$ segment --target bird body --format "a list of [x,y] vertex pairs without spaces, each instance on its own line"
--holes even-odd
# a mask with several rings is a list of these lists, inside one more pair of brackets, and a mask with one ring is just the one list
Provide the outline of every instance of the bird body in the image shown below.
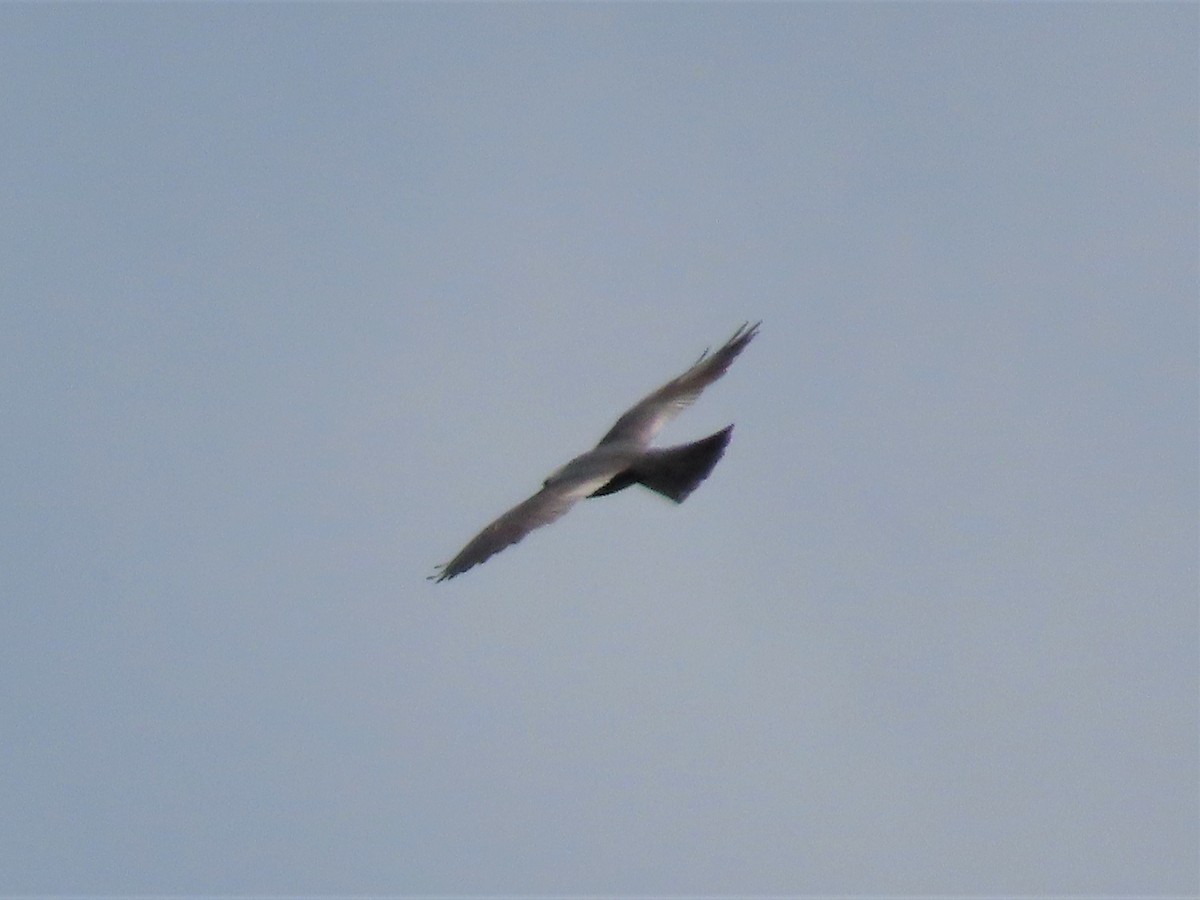
[[455,577],[521,539],[532,530],[557,520],[581,499],[609,495],[638,483],[680,504],[708,476],[728,445],[733,425],[693,443],[658,449],[649,444],[661,428],[698,397],[704,388],[721,377],[733,361],[757,333],[758,323],[752,326],[744,325],[715,353],[705,352],[688,370],[650,394],[624,413],[594,448],[570,460],[546,478],[540,491],[499,517],[472,539],[453,559],[439,567],[429,580],[442,581]]
[[631,442],[621,442],[606,445],[602,444],[572,459],[547,477],[543,484],[544,488],[577,481],[590,481],[597,478],[601,478],[601,485],[629,467],[645,451]]

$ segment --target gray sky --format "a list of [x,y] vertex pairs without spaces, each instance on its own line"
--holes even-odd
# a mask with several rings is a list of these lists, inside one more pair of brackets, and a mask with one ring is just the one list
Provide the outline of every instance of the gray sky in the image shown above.
[[[1198,877],[1197,389],[1198,9],[1195,5],[536,5],[0,5],[0,293],[3,480],[0,484],[0,893],[1196,893]],[[593,501],[457,580],[433,587],[423,577],[563,461],[593,444],[622,410],[750,319],[763,330],[726,376],[663,434],[673,444],[737,423],[729,453],[682,507],[636,489]]]

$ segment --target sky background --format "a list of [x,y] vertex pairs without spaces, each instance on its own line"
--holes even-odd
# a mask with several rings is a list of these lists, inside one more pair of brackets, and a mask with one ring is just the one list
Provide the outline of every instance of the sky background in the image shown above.
[[[0,7],[0,453],[0,893],[1195,894],[1198,875],[1198,71],[1200,9],[1191,4],[594,4],[6,4]],[[424,577],[564,461],[592,445],[623,410],[749,320],[762,332],[723,378],[662,435],[674,444],[738,424],[724,461],[683,506],[637,489],[594,501],[457,580],[433,586]]]

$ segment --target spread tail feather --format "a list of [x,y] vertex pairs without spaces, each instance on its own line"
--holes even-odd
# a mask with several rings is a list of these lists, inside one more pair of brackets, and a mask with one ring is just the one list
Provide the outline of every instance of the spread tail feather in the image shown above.
[[636,482],[680,504],[710,473],[723,454],[730,439],[733,426],[731,425],[721,431],[693,443],[649,452],[637,462],[630,472]]

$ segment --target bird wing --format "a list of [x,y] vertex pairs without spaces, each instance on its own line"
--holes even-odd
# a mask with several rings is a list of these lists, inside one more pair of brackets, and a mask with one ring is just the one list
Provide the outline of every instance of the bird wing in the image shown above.
[[552,523],[562,516],[581,499],[607,482],[611,476],[550,484],[523,502],[509,510],[483,529],[450,561],[437,567],[438,571],[427,579],[438,582],[452,578],[483,562],[505,548],[520,541],[533,530]]
[[648,395],[621,416],[597,446],[616,441],[632,441],[643,446],[647,445],[662,427],[693,402],[707,386],[719,379],[728,369],[733,361],[756,335],[760,323],[744,323],[722,347],[710,354],[707,349],[688,370]]

